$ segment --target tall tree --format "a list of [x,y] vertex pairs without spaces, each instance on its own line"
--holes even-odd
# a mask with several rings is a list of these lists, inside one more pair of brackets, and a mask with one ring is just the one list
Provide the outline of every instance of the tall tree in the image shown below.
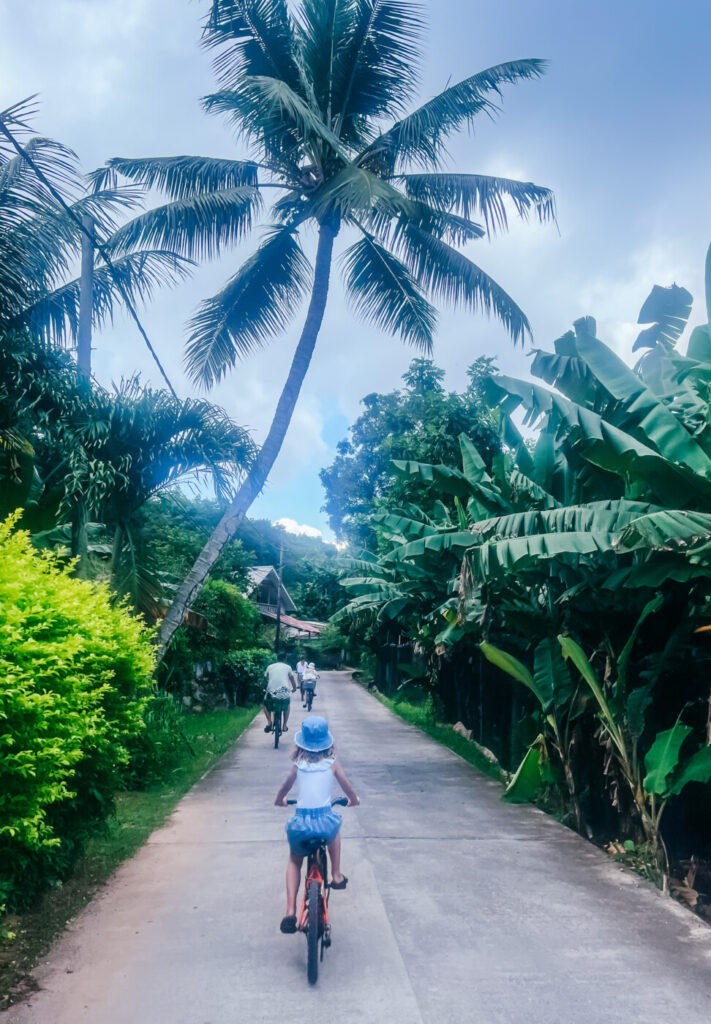
[[405,389],[385,394],[371,394],[362,399],[363,411],[350,428],[348,438],[338,444],[335,460],[319,474],[327,497],[323,509],[329,515],[330,525],[336,534],[358,548],[376,549],[375,514],[421,500],[423,487],[420,482],[394,476],[392,460],[412,460],[434,464],[455,462],[459,455],[459,437],[463,432],[472,440],[490,468],[494,457],[501,449],[498,432],[483,399],[480,378],[483,369],[491,368],[491,359],[479,359],[469,370],[470,384],[463,394],[446,393],[441,383],[445,373],[430,360],[414,359],[403,377]]
[[[82,217],[89,217],[103,243],[103,251],[114,253],[114,235],[125,214],[140,205],[142,191],[135,186],[88,188],[75,153],[58,142],[33,134],[29,123],[34,112],[33,100],[26,100],[0,112],[0,338],[11,332],[27,331],[30,338],[46,347],[70,347],[76,344],[79,323],[80,281],[74,274],[82,246]],[[98,326],[113,316],[116,306],[148,299],[157,286],[183,279],[193,263],[168,245],[156,246],[139,238],[133,245],[124,245],[109,268],[100,251],[96,250],[91,308],[93,323]]]
[[[542,222],[555,216],[550,190],[506,178],[440,171],[447,138],[482,114],[495,114],[502,86],[541,76],[545,62],[535,59],[506,62],[457,82],[408,114],[404,112],[416,93],[422,60],[422,8],[408,0],[304,0],[297,6],[282,0],[213,0],[204,33],[204,46],[217,51],[214,65],[220,88],[204,100],[206,110],[224,114],[253,148],[256,160],[245,162],[194,157],[115,159],[95,181],[105,188],[115,172],[166,192],[171,201],[134,221],[125,233],[125,244],[150,238],[153,244],[186,236],[185,254],[215,254],[247,233],[261,209],[264,189],[277,192],[262,243],[218,294],[204,302],[191,323],[186,365],[195,380],[210,387],[238,361],[266,343],[292,320],[302,299],[310,295],[307,315],[270,430],[254,467],[187,577],[162,625],[161,644],[164,650],[217,557],[261,489],[280,450],[310,361],[326,307],[335,239],[343,229],[358,236],[342,256],[345,287],[356,313],[428,354],[438,318],[432,301],[445,301],[498,316],[516,342],[530,330],[526,316],[505,290],[459,250],[465,243],[506,228],[508,207],[524,218],[533,212]],[[299,241],[307,227],[315,228],[317,244],[313,269]]]

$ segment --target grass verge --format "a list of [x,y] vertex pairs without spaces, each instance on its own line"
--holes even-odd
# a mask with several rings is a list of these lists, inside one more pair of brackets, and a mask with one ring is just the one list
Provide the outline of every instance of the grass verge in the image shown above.
[[228,749],[254,718],[258,708],[240,708],[235,710],[206,712],[184,718],[183,731],[193,753],[186,747],[184,756],[161,783],[143,791],[126,791],[117,794],[115,813],[91,839],[73,874],[65,883],[46,894],[36,908],[22,914],[6,918],[2,925],[14,933],[14,938],[0,942],[0,1010],[33,990],[32,980],[26,977],[70,919],[76,915],[122,862],[132,856],[156,828],[164,822],[180,799]]
[[396,700],[386,697],[376,689],[370,691],[381,703],[408,723],[414,725],[430,737],[453,751],[486,775],[498,781],[504,781],[503,771],[498,763],[489,760],[478,745],[453,730],[452,726],[437,722],[433,715],[431,701],[416,705],[404,700]]

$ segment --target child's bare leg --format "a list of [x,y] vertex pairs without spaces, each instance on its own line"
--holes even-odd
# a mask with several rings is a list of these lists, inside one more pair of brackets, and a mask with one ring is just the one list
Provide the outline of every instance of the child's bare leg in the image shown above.
[[328,847],[331,864],[331,870],[332,880],[337,883],[342,882],[344,877],[340,870],[341,846],[341,838],[340,832]]
[[290,704],[289,707],[288,705],[283,713],[283,722],[285,728],[287,724],[289,719],[290,711]]
[[272,724],[272,716],[270,711],[264,706],[262,709],[267,721],[267,723],[270,727]]
[[295,854],[291,853],[288,861],[286,875],[286,916],[291,916],[296,914],[296,903],[300,882],[303,857]]

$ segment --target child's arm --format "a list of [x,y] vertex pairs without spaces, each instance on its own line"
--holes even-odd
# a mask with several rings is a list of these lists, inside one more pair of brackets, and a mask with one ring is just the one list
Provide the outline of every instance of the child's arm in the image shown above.
[[297,775],[297,766],[293,765],[286,779],[278,791],[275,801],[275,806],[286,806],[286,796],[293,786]]
[[338,762],[333,762],[332,771],[348,800],[348,806],[356,806],[360,804],[360,800],[343,770]]

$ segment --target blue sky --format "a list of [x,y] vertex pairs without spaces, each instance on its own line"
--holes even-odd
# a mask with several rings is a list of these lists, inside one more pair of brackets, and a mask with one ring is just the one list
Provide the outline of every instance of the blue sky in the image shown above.
[[[685,284],[696,298],[692,322],[703,320],[702,262],[711,236],[711,136],[709,132],[711,7],[702,1],[621,0],[583,3],[576,0],[430,1],[421,97],[425,98],[448,83],[503,60],[536,56],[551,61],[547,77],[506,91],[501,118],[453,141],[451,167],[519,177],[555,188],[560,228],[514,224],[510,235],[471,244],[469,253],[517,299],[531,319],[536,345],[545,347],[583,313],[597,316],[600,336],[629,357],[638,310],[653,284]],[[88,171],[114,155],[236,155],[241,151],[219,119],[204,116],[197,100],[213,87],[208,59],[197,46],[205,0],[52,0],[0,0],[0,108],[38,91],[42,105],[36,128],[74,147]],[[351,317],[338,285],[333,289],[317,350],[284,451],[254,512],[274,519],[285,516],[326,530],[318,470],[329,462],[364,394],[397,386],[413,352]],[[178,291],[163,293],[144,314],[145,323],[181,395],[194,392],[182,373],[183,324],[201,299],[219,287],[249,250],[249,245],[202,269]],[[293,330],[233,373],[212,395],[262,439],[284,378],[300,321]],[[434,355],[452,389],[464,385],[466,368],[479,354],[496,355],[505,372],[527,374],[526,351],[514,348],[497,322],[444,310]],[[107,383],[137,369],[158,383],[152,363],[131,325],[121,319],[96,339],[96,375]]]

